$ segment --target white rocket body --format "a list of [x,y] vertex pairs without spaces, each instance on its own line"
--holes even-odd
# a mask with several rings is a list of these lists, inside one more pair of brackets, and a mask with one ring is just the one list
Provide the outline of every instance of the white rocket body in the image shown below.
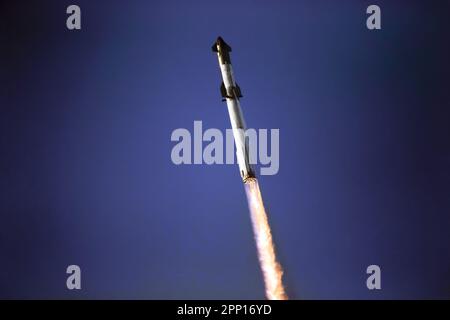
[[245,137],[246,126],[240,105],[239,98],[242,97],[239,86],[236,84],[229,55],[231,48],[219,37],[215,44],[213,46],[213,51],[217,53],[223,82],[221,86],[221,91],[223,99],[227,103],[227,107],[232,128],[235,143],[237,160],[239,167],[241,176],[244,182],[250,178],[254,178],[255,175],[249,161],[249,151],[248,142]]

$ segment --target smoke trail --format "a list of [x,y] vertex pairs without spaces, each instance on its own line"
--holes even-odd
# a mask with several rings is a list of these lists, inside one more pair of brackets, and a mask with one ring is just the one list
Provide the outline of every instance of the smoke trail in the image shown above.
[[280,264],[277,262],[270,228],[259,187],[258,182],[256,178],[249,178],[245,183],[245,187],[253,228],[258,254],[258,256],[264,279],[267,299],[272,300],[286,300],[287,298],[282,282],[282,278],[283,272]]

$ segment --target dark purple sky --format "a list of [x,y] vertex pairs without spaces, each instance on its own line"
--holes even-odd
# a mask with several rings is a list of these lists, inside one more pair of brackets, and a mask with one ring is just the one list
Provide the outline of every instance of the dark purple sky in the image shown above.
[[[280,170],[277,175],[260,177],[260,184],[269,214],[279,259],[285,270],[285,285],[291,298],[364,298],[450,298],[450,120],[448,11],[443,2],[411,1],[376,1],[382,10],[382,31],[368,31],[365,26],[367,1],[188,1],[11,1],[0,6],[0,298],[207,298],[260,299],[264,294],[244,191],[236,165],[174,165],[171,161],[171,132],[177,128],[193,128],[193,120],[202,120],[204,127],[224,130],[230,126],[225,104],[220,101],[220,75],[216,58],[210,47],[219,34],[233,47],[232,58],[237,80],[243,93],[242,106],[249,128],[280,128]],[[68,31],[65,26],[67,5],[77,3],[82,9],[82,31]],[[72,263],[82,268],[82,291],[67,291],[65,268]],[[372,264],[380,265],[382,272],[382,291],[366,290],[366,267]]]

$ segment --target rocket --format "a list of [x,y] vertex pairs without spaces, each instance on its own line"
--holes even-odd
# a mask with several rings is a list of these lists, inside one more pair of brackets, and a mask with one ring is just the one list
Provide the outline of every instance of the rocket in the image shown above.
[[212,51],[217,53],[223,82],[220,87],[220,91],[222,96],[222,101],[226,101],[228,111],[233,133],[234,140],[236,148],[236,155],[240,173],[244,183],[251,178],[255,178],[254,172],[250,164],[249,157],[249,151],[248,140],[245,136],[246,125],[240,105],[240,99],[242,96],[240,88],[235,81],[229,53],[232,51],[231,47],[219,36],[212,47]]

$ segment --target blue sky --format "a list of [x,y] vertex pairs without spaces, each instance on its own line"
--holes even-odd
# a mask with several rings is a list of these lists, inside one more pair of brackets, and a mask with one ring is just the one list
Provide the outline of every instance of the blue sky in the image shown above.
[[[1,88],[0,231],[0,298],[260,299],[265,297],[244,191],[236,165],[174,165],[170,160],[172,131],[177,128],[193,129],[193,121],[202,119],[204,128],[229,129],[228,113],[219,93],[220,77],[217,58],[210,49],[219,34],[233,47],[232,58],[235,75],[244,96],[240,102],[249,128],[280,128],[280,170],[277,175],[259,177],[289,297],[301,299],[449,298],[450,243],[448,236],[450,200],[450,168],[448,75],[450,70],[445,11],[437,5],[420,1],[377,1],[382,11],[382,31],[368,31],[365,25],[367,1],[233,1],[220,1],[107,1],[76,1],[82,12],[82,30],[69,32],[65,27],[67,1],[48,1],[44,4],[19,2],[2,6]],[[78,264],[82,271],[82,291],[68,291],[65,286],[67,265]],[[382,269],[382,291],[366,290],[366,268],[375,263]]]

